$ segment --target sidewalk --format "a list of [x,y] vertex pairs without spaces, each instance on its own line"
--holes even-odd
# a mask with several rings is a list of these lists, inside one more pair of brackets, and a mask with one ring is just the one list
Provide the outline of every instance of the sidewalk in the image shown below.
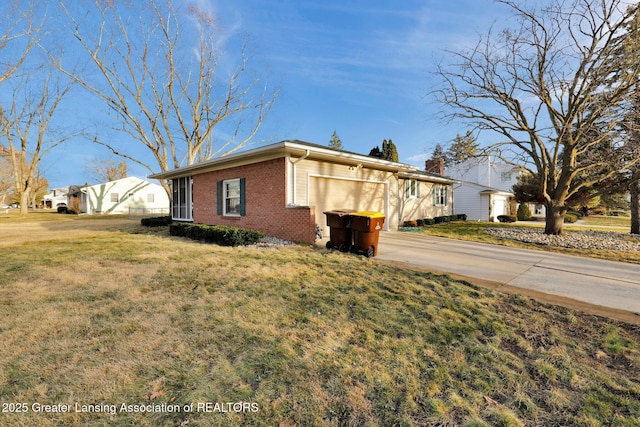
[[510,286],[583,302],[589,304],[634,313],[640,322],[640,266],[632,264],[586,258],[541,251],[514,248],[428,236],[422,234],[406,232],[387,232],[380,235],[378,258],[382,260],[400,262],[430,270],[454,274]]

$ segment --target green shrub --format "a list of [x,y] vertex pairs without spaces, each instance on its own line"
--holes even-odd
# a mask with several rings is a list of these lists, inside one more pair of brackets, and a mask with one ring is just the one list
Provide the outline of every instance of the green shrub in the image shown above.
[[430,226],[432,225],[446,223],[454,221],[467,221],[467,214],[456,214],[454,215],[450,215],[440,216],[432,218],[425,218],[417,221],[417,226]]
[[564,218],[564,222],[567,223],[575,223],[578,219],[579,218],[575,215],[571,213],[565,213]]
[[435,224],[447,223],[451,221],[451,216],[447,215],[448,216],[442,216],[434,217]]
[[582,218],[584,215],[584,213],[580,211],[571,209],[567,211],[567,214],[570,214],[575,216],[578,218]]
[[524,203],[520,203],[518,207],[516,215],[517,219],[517,220],[522,221],[530,220],[532,216],[530,209],[528,205]]
[[157,227],[170,225],[172,223],[172,219],[171,216],[165,216],[161,217],[141,218],[141,225],[147,227]]
[[618,210],[613,210],[615,211],[610,211],[606,213],[607,216],[624,217],[629,217],[630,215],[626,211]]
[[512,215],[499,215],[497,218],[499,222],[504,223],[514,223],[517,221],[517,217]]
[[169,227],[170,235],[180,237],[186,237],[195,240],[217,244],[223,246],[234,246],[255,244],[263,238],[265,234],[257,231],[234,227],[186,223],[178,222],[180,223],[172,223]]

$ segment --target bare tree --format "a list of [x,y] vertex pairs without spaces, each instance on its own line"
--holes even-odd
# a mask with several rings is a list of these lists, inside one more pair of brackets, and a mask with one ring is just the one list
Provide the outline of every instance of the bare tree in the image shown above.
[[51,125],[54,114],[72,87],[72,83],[63,86],[54,76],[51,68],[42,67],[38,72],[45,75],[45,81],[25,77],[12,87],[12,99],[8,110],[0,106],[0,134],[7,140],[9,155],[13,169],[15,190],[20,198],[21,210],[19,214],[23,215],[27,213],[31,194],[34,190],[38,174],[38,167],[43,157],[54,148],[77,135],[67,133],[60,136],[52,130]]
[[18,7],[18,3],[8,2],[0,7],[0,11],[4,14],[0,17],[0,85],[15,74],[24,64],[33,48],[38,45],[38,37],[43,27],[43,21],[36,22],[33,11],[34,4],[27,2],[27,9],[23,10]]
[[94,159],[85,169],[96,178],[98,182],[108,182],[113,181],[127,177],[127,164],[124,160],[117,164],[113,159]]
[[31,206],[37,207],[40,201],[43,201],[44,197],[48,190],[49,184],[47,179],[41,176],[38,170],[33,180],[32,190],[30,194],[31,199],[30,202]]
[[8,148],[0,145],[0,203],[5,205],[6,201],[6,197],[14,186],[13,173],[13,169]]
[[183,11],[175,2],[152,0],[148,2],[133,2],[128,6],[119,2],[96,2],[96,10],[87,12],[89,16],[101,16],[99,27],[92,26],[93,18],[83,21],[65,6],[65,2],[59,2],[71,21],[73,34],[90,60],[90,65],[83,73],[62,68],[69,76],[102,101],[114,114],[119,124],[116,130],[124,132],[145,147],[153,154],[156,164],[149,164],[126,149],[96,137],[94,141],[109,148],[112,152],[143,165],[151,172],[163,171],[234,152],[249,143],[255,135],[274,102],[277,91],[270,92],[260,81],[249,77],[245,50],[241,46],[239,65],[230,71],[220,68],[223,56],[216,37],[219,33],[213,17],[205,11],[191,7]]
[[57,136],[50,126],[54,114],[71,88],[71,84],[64,86],[54,74],[55,70],[47,60],[42,61],[41,50],[37,49],[45,35],[44,29],[46,13],[40,13],[39,4],[26,1],[6,4],[6,15],[0,26],[4,29],[0,38],[0,57],[5,61],[0,76],[0,83],[6,90],[0,104],[0,135],[6,142],[7,157],[10,161],[13,178],[14,190],[20,200],[20,215],[28,213],[28,207],[39,177],[38,168],[43,157],[55,147],[73,136]]
[[[566,202],[572,195],[620,173],[618,166],[629,168],[640,161],[639,157],[630,159],[622,147],[620,130],[621,110],[627,106],[640,72],[639,47],[636,43],[627,44],[630,24],[638,20],[638,5],[620,0],[603,1],[595,0],[550,1],[543,5],[504,0],[498,0],[513,10],[517,27],[491,32],[470,51],[451,52],[458,62],[446,67],[439,67],[438,74],[442,77],[443,85],[437,93],[438,99],[451,109],[446,117],[473,122],[478,130],[497,134],[503,141],[487,147],[487,151],[497,154],[504,160],[528,170],[536,179],[547,208],[545,233],[559,235],[562,231]],[[597,160],[586,153],[606,145],[608,155]],[[627,164],[618,165],[623,157]],[[625,48],[627,55],[619,55]]]

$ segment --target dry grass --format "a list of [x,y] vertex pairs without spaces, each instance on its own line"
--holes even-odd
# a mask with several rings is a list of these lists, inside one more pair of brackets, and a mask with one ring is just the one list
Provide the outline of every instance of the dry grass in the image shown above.
[[[0,413],[0,424],[12,426],[107,425],[268,425],[294,426],[335,425],[492,425],[636,425],[640,412],[640,332],[639,328],[504,294],[428,273],[399,269],[370,259],[305,247],[271,249],[214,247],[166,236],[166,230],[144,230],[126,219],[108,219],[107,231],[75,217],[75,229],[45,235],[37,244],[0,245],[0,402],[34,404],[101,404],[118,406],[115,414]],[[234,413],[121,413],[120,404],[173,404],[182,406],[200,402],[252,402],[258,405],[258,412]],[[68,238],[82,228],[88,235]],[[18,226],[35,227],[22,221]]]
[[[539,228],[544,227],[544,222],[518,222],[510,224],[505,224],[489,222],[470,222],[456,222],[421,228],[421,232],[430,235],[449,238],[501,245],[505,246],[540,250],[608,260],[613,260],[630,263],[640,264],[640,252],[628,252],[605,250],[589,250],[565,248],[521,242],[515,240],[499,238],[484,232],[485,228],[516,227],[534,227]],[[593,230],[629,233],[629,226],[621,227],[616,225],[608,226],[604,223],[614,224],[618,221],[608,222],[606,217],[601,221],[596,217],[590,217],[579,224],[565,224],[564,231],[568,233],[578,230]],[[621,218],[621,220],[629,222],[628,218]]]

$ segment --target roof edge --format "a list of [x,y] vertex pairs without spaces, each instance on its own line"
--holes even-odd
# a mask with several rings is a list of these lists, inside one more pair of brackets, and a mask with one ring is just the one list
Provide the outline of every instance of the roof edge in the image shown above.
[[362,164],[374,168],[397,172],[418,172],[417,167],[402,163],[390,161],[347,151],[341,151],[298,140],[284,140],[279,142],[240,152],[163,172],[152,174],[147,177],[151,179],[165,179],[178,178],[221,168],[226,164],[237,162],[241,165],[249,164],[263,157],[266,159],[284,157],[288,155],[309,156],[313,158],[348,164]]

